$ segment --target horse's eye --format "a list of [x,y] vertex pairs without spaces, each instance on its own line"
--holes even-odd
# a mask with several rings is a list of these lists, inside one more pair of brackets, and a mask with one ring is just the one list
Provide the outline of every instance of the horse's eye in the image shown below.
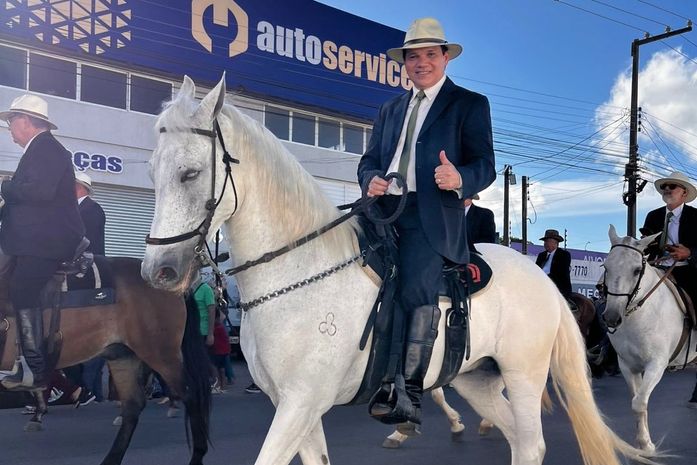
[[193,179],[197,178],[200,173],[200,171],[192,169],[187,169],[181,176],[180,180],[182,183],[188,181],[195,180]]
[[633,273],[635,275],[633,276],[637,276],[641,273],[641,269],[640,268],[636,268]]

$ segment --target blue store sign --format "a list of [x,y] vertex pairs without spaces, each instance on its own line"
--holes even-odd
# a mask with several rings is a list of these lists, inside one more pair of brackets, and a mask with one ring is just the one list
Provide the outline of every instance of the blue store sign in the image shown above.
[[385,56],[386,49],[402,44],[403,32],[310,0],[151,0],[146,2],[130,0],[0,0],[0,34],[4,37],[80,55],[89,55],[129,66],[141,67],[176,76],[187,75],[211,85],[226,71],[228,88],[310,106],[324,108],[351,116],[373,119],[381,103],[411,86],[403,66]]

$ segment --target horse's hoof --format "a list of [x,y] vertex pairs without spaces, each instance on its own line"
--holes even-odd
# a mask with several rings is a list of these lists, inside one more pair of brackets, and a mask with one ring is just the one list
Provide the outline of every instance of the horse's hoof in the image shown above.
[[386,438],[382,444],[383,449],[384,448],[393,449],[397,449],[401,447],[401,443],[398,441],[393,439],[387,438],[387,440]]
[[24,430],[26,432],[38,432],[43,430],[42,422],[30,421],[25,425]]
[[451,432],[451,441],[456,443],[463,442],[464,440],[464,428],[463,430],[456,432]]
[[167,414],[166,414],[168,418],[175,418],[179,416],[180,410],[179,408],[171,407],[170,407],[167,412]]
[[123,420],[122,416],[118,415],[113,421],[112,424],[114,426],[121,426],[123,422]]
[[686,407],[692,409],[697,409],[697,400],[692,400],[688,402],[687,401]]
[[419,424],[410,421],[406,421],[406,422],[398,424],[396,428],[397,431],[402,434],[410,437],[417,436],[421,434],[421,428]]
[[480,425],[478,432],[479,436],[487,436],[490,432],[493,427],[488,425]]

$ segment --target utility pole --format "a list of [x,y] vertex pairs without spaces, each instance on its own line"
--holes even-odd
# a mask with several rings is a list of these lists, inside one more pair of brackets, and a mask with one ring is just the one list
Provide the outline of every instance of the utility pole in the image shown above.
[[527,255],[528,250],[527,229],[527,207],[528,185],[528,176],[522,176],[522,236],[522,254]]
[[503,245],[507,247],[510,246],[509,219],[509,188],[510,184],[515,184],[515,179],[513,176],[513,180],[511,183],[512,171],[512,167],[509,165],[505,165],[503,173],[504,177],[504,195],[503,228],[504,228],[503,235]]
[[629,153],[629,160],[625,167],[625,179],[628,184],[628,188],[627,192],[623,194],[623,203],[628,207],[627,218],[627,236],[635,237],[636,227],[636,204],[637,194],[641,192],[646,183],[644,179],[639,186],[638,163],[638,143],[637,139],[638,127],[638,86],[639,64],[639,47],[645,44],[688,32],[692,30],[692,22],[688,20],[687,27],[673,31],[668,27],[665,33],[655,36],[649,36],[647,32],[645,39],[635,39],[631,44],[632,69],[630,124]]

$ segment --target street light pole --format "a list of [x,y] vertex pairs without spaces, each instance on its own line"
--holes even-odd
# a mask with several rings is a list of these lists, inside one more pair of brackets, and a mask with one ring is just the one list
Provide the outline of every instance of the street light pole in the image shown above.
[[688,21],[687,27],[673,31],[668,28],[665,33],[655,36],[648,36],[643,39],[635,39],[631,44],[632,66],[631,101],[630,118],[629,159],[625,167],[625,179],[628,184],[627,192],[623,194],[623,201],[628,210],[627,215],[627,236],[635,237],[636,227],[636,201],[637,195],[646,183],[645,182],[638,188],[638,128],[638,86],[639,64],[639,47],[642,45],[684,33],[692,30],[692,22]]

